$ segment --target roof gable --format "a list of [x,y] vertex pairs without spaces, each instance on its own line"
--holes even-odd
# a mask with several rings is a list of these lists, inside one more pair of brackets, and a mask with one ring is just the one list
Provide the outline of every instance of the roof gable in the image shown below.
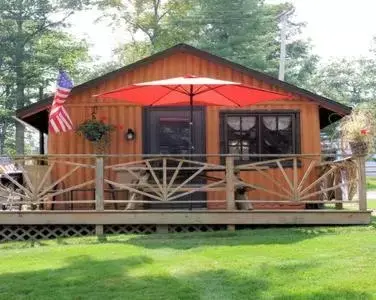
[[[320,113],[327,115],[333,114],[334,113],[339,115],[331,119],[334,120],[351,112],[351,108],[322,96],[313,93],[263,73],[246,67],[228,60],[188,45],[186,44],[179,44],[177,45],[116,70],[76,86],[72,89],[72,93],[76,93],[104,82],[122,74],[152,63],[164,58],[171,56],[178,53],[187,53],[196,56],[214,63],[223,65],[251,77],[268,84],[282,89],[287,92],[303,97],[311,101],[318,103],[320,107]],[[23,118],[47,109],[52,104],[52,95],[36,103],[30,105],[17,111],[17,116]]]

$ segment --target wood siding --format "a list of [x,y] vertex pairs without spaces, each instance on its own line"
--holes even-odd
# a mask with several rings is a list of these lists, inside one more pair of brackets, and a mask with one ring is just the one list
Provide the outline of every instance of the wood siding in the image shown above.
[[[96,99],[93,95],[125,86],[134,83],[167,78],[190,74],[240,82],[257,87],[281,92],[285,91],[232,69],[225,65],[219,65],[195,55],[181,52],[138,67],[122,74],[110,77],[96,86],[92,86],[72,94],[66,102],[66,107],[75,125],[79,124],[85,120],[91,118],[92,110],[96,107],[98,119],[104,118],[106,122],[123,127],[113,132],[111,145],[109,150],[109,154],[142,154],[142,108],[122,102]],[[244,108],[248,110],[295,110],[300,112],[301,153],[317,154],[321,152],[320,141],[319,108],[317,104],[300,96],[290,95],[294,98],[285,101],[271,102]],[[78,154],[93,153],[93,146],[87,141],[73,132],[59,134],[49,134],[48,149],[48,154]],[[219,107],[206,107],[206,153],[219,154],[220,141]],[[84,179],[87,180],[93,176],[92,170],[83,169],[69,179],[69,184],[77,183]],[[241,175],[246,179],[255,182],[261,182],[271,188],[273,183],[251,173]],[[131,127],[136,133],[136,139],[132,141],[125,141],[124,132]],[[250,193],[251,199],[271,199],[269,195],[259,192]],[[270,174],[282,182],[283,178],[278,169],[269,169]],[[62,176],[67,170],[63,168],[55,168],[56,176]],[[218,199],[224,196],[217,193],[209,193],[209,199]],[[300,171],[304,172],[307,166],[303,161]],[[120,159],[111,159],[108,163],[118,163]],[[217,158],[210,158],[210,162],[218,162]],[[86,194],[81,197],[90,198],[93,194]],[[213,204],[210,208],[216,208]]]

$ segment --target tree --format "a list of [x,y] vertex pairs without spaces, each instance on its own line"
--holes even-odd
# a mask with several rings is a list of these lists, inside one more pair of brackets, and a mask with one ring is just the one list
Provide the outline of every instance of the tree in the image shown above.
[[[267,5],[261,0],[236,0],[232,1],[212,0],[163,1],[153,0],[132,0],[127,1],[111,0],[103,0],[102,8],[110,9],[111,19],[115,22],[126,24],[132,36],[132,40],[128,42],[116,52],[123,63],[129,63],[180,42],[188,43],[251,68],[262,71],[274,76],[278,75],[280,43],[279,39],[280,33],[278,16],[282,11],[292,8],[291,4],[275,5]],[[303,22],[296,24],[289,21],[287,33],[288,40],[287,49],[287,69],[286,80],[295,84],[304,85],[310,74],[314,71],[318,58],[311,53],[310,42],[297,39],[297,35],[304,26]]]
[[376,70],[376,61],[372,58],[367,58],[347,59],[343,58],[330,61],[329,63],[320,67],[310,81],[309,88],[313,91],[334,100],[353,106],[369,103],[374,103],[376,99],[376,76],[374,75]]
[[[374,57],[359,57],[361,58],[350,59],[342,58],[338,59],[334,59],[326,63],[321,65],[307,82],[306,88],[313,92],[342,103],[354,107],[362,107],[367,110],[372,111],[376,118],[376,110],[375,106],[376,96],[376,61]],[[332,143],[339,139],[339,134],[338,123],[334,122],[333,124],[325,128],[325,134],[330,137]]]
[[[51,80],[52,70],[56,70],[58,64],[73,71],[77,62],[85,57],[87,48],[85,44],[74,40],[60,30],[67,24],[67,19],[78,9],[82,8],[85,3],[79,0],[71,0],[67,1],[61,0],[0,0],[0,40],[1,44],[0,53],[0,90],[2,109],[6,111],[24,107],[37,93],[38,87],[47,87]],[[24,133],[22,124],[16,123],[16,151],[21,155],[24,151]],[[9,118],[3,126],[6,130],[9,126]],[[5,144],[2,140],[2,149]]]
[[119,69],[119,63],[115,61],[111,62],[101,63],[94,64],[96,63],[90,65],[92,66],[84,71],[86,72],[82,74],[81,73],[79,77],[81,83],[84,82],[97,78],[103,75],[113,71]]
[[[248,67],[258,70],[277,77],[279,65],[280,43],[279,16],[281,12],[292,9],[292,4],[268,5],[260,0],[236,0],[229,2],[218,0],[199,0],[192,22],[200,23],[200,33],[197,43],[199,47]],[[311,54],[310,42],[297,39],[297,36],[301,31],[305,24],[288,21],[287,26],[287,64],[286,81],[301,85],[306,79],[306,75],[314,70],[318,58]]]
[[194,34],[193,30],[196,26],[188,25],[182,21],[184,16],[190,13],[195,0],[171,0],[167,1],[155,0],[130,0],[126,1],[116,0],[103,0],[99,2],[99,7],[106,10],[102,19],[110,19],[112,23],[118,25],[120,24],[125,25],[130,36],[130,40],[116,50],[116,53],[122,63],[130,63],[156,52],[172,46],[178,43],[190,41]]

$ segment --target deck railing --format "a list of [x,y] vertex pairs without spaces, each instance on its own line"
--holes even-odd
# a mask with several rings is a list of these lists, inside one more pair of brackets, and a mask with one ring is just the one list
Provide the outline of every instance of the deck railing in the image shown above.
[[206,154],[185,156],[167,155],[58,155],[14,157],[14,161],[23,172],[21,181],[10,174],[3,174],[0,186],[0,202],[3,210],[94,210],[98,211],[117,210],[128,211],[158,209],[171,209],[190,210],[194,209],[223,210],[298,209],[348,209],[366,211],[367,207],[364,157],[333,157],[317,154],[285,155],[257,155],[243,156]]

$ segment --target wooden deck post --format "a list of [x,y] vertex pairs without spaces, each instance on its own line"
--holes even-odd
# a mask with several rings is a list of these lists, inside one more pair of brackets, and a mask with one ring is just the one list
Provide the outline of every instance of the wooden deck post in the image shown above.
[[357,168],[358,186],[358,190],[359,210],[362,211],[366,211],[367,209],[367,193],[366,182],[365,161],[365,156],[360,156],[358,157],[357,158]]
[[[103,157],[97,157],[96,159],[95,180],[95,205],[96,211],[104,211],[104,161]],[[95,228],[95,232],[97,236],[103,236],[103,224],[97,224]]]
[[296,157],[294,157],[293,160],[293,200],[295,201],[299,201],[300,199],[300,192],[298,189],[298,162]]
[[226,157],[226,191],[227,209],[230,210],[235,210],[236,206],[235,201],[235,195],[234,197],[235,192],[234,171],[234,158],[232,157]]
[[[227,210],[234,210],[236,209],[235,196],[235,191],[234,170],[234,158],[232,157],[226,157],[226,196]],[[235,225],[231,224],[228,224],[226,228],[230,231],[235,231]]]
[[[334,191],[334,197],[336,201],[342,201],[343,199],[343,195],[342,191],[341,186],[338,186]],[[341,173],[339,172],[336,173],[334,177],[333,186],[334,186],[338,185],[342,183]],[[339,210],[339,209],[343,209],[343,203],[335,203],[335,208]]]

